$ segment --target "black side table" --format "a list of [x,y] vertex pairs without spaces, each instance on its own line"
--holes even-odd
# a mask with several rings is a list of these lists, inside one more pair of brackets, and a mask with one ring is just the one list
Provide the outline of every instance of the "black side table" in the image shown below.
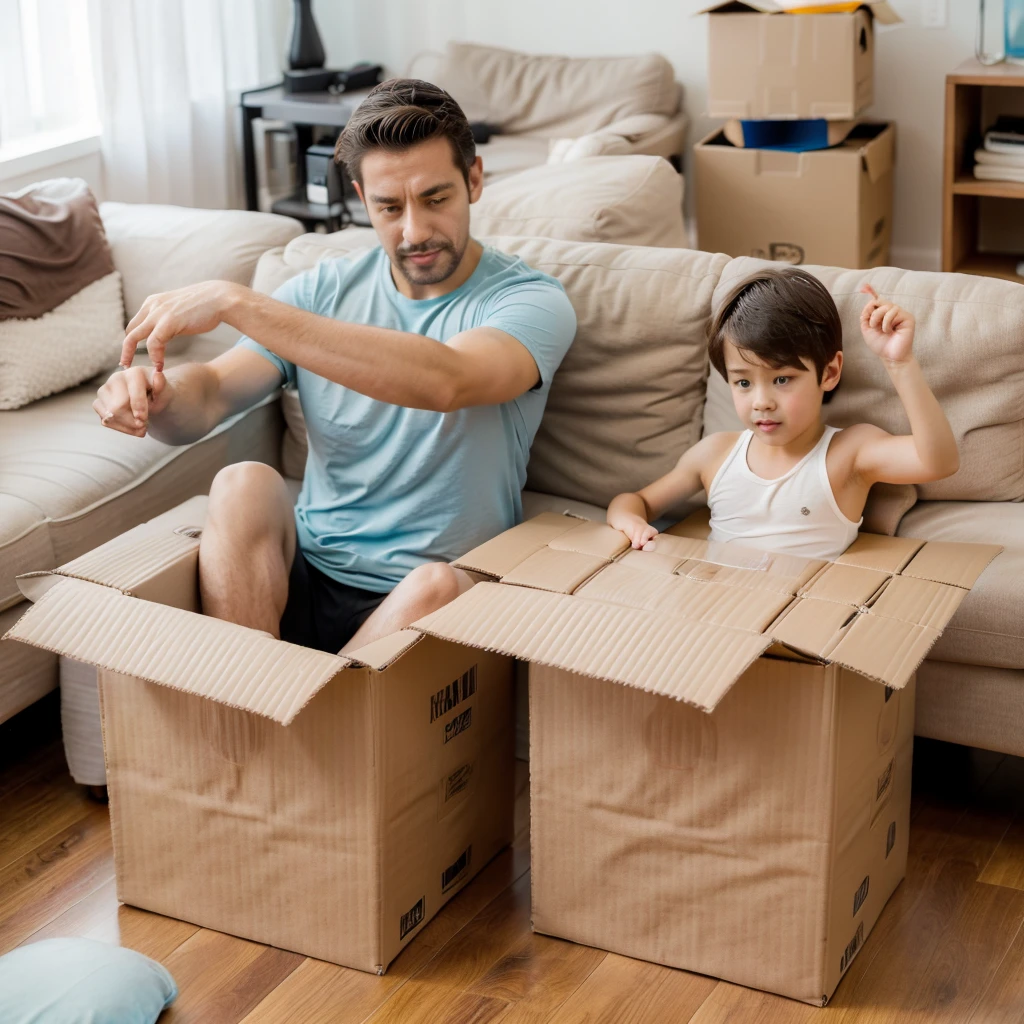
[[[355,109],[368,93],[368,89],[337,94],[327,93],[286,93],[281,85],[244,91],[241,98],[245,190],[247,209],[255,211],[258,207],[256,163],[253,122],[258,118],[278,120],[295,126],[298,145],[296,169],[297,187],[294,193],[273,203],[271,211],[300,220],[309,230],[319,223],[325,223],[331,231],[340,225],[340,216],[325,204],[310,203],[306,197],[305,151],[312,143],[314,127],[322,126],[342,129]],[[368,225],[363,209],[359,203],[357,220]],[[350,206],[349,213],[357,213]]]

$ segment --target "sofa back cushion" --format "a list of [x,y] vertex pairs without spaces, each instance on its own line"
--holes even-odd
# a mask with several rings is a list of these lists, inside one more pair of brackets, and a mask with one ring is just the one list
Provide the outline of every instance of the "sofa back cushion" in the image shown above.
[[454,96],[471,120],[482,120],[499,127],[504,134],[538,134],[549,138],[584,135],[633,114],[676,114],[680,103],[680,91],[672,66],[665,57],[655,53],[632,56],[580,58],[528,54],[507,49],[462,42],[450,42],[434,79]]
[[[536,238],[501,237],[483,240],[560,279],[578,315],[577,337],[554,379],[543,421],[531,451],[527,486],[533,490],[604,506],[621,490],[635,490],[670,469],[683,451],[700,438],[707,365],[704,334],[714,288],[728,257],[688,250],[579,243]],[[319,259],[361,250],[376,241],[372,232],[349,230],[330,236],[307,235],[261,258],[254,286],[268,292]]]
[[[805,268],[822,280],[835,298],[844,326],[844,368],[840,386],[833,401],[824,407],[828,423],[841,427],[869,421],[892,433],[909,433],[909,422],[882,362],[864,345],[859,326],[859,314],[867,299],[858,289],[870,282],[882,299],[894,301],[914,314],[917,322],[914,350],[925,376],[942,405],[956,436],[961,458],[960,469],[953,477],[917,486],[918,495],[925,500],[1024,501],[1024,287],[1012,282],[970,275],[911,271],[894,268],[855,270],[813,266]],[[713,371],[709,380],[706,413],[706,429],[730,429],[731,404],[724,381]],[[744,256],[730,261],[715,292],[715,309],[739,278],[766,264]]]
[[682,247],[687,243],[683,217],[683,179],[664,158],[648,155],[592,156],[566,163],[544,164],[487,184],[479,201],[471,206],[471,227],[475,235],[494,236],[498,235],[537,236],[576,241],[599,241],[638,245]]

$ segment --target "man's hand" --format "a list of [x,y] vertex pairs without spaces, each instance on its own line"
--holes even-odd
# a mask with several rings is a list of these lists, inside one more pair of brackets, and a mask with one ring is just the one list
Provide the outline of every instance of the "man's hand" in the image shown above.
[[225,313],[232,307],[242,286],[229,281],[208,281],[149,296],[127,326],[120,363],[122,367],[130,367],[139,343],[146,339],[148,354],[155,368],[162,371],[167,343],[176,336],[201,334],[212,330],[222,322]]
[[658,534],[658,530],[640,516],[630,513],[610,509],[607,521],[609,525],[623,533],[631,541],[632,548],[642,550],[654,550],[654,539]]
[[915,330],[915,321],[913,315],[895,304],[881,301],[873,288],[868,284],[863,284],[860,291],[872,297],[862,310],[860,324],[863,336],[869,348],[885,362],[892,366],[908,363],[912,358],[912,348]]
[[135,367],[115,372],[99,390],[93,406],[104,426],[141,438],[147,434],[150,416],[161,412],[170,401],[171,391],[163,372],[144,367]]

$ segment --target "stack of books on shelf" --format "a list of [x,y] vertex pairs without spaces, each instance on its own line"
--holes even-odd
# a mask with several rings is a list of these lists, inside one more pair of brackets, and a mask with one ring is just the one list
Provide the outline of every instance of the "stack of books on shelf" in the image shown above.
[[1020,182],[1024,183],[1024,117],[1000,116],[992,127],[985,132],[983,146],[975,151],[974,176],[979,179]]

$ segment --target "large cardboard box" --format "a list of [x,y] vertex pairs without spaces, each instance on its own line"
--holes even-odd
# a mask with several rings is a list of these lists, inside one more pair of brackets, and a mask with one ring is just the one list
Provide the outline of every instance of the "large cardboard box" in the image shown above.
[[198,497],[51,573],[31,574],[20,582],[35,603],[7,635],[98,666],[118,899],[134,906],[347,966],[381,974],[407,942],[512,838],[514,717],[511,660],[406,630],[344,658],[280,642],[261,632],[198,614],[197,555],[206,499]]
[[470,552],[458,563],[492,578],[416,625],[433,635],[530,660],[532,923],[537,931],[823,1005],[861,948],[906,866],[916,667],[998,547],[933,543],[863,534],[835,564],[709,544],[689,522],[645,552],[630,551],[623,536],[605,525],[545,514]]
[[702,250],[790,262],[858,268],[866,268],[888,264],[891,237],[895,127],[885,123],[866,123],[857,126],[839,147],[802,153],[734,147],[719,129],[694,146],[694,157],[698,243]]
[[885,0],[867,0],[854,10],[843,13],[788,13],[770,0],[724,0],[700,11],[709,15],[708,42],[708,113],[713,117],[735,117],[747,119],[798,118],[847,119],[855,116],[872,104],[875,54],[874,23],[894,24],[902,20]]

